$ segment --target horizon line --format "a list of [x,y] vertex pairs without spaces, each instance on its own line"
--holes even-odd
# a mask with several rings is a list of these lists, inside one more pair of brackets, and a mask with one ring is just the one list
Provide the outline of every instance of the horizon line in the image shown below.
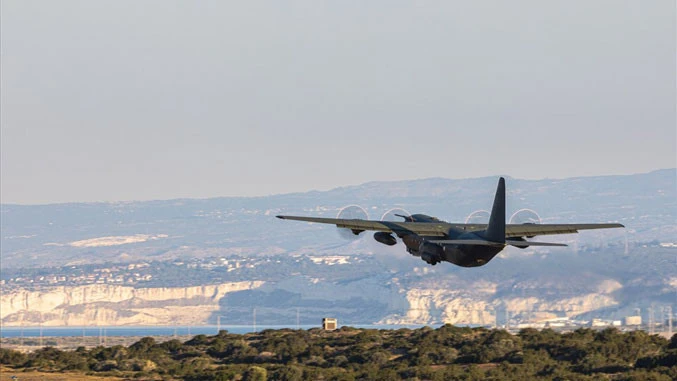
[[312,189],[304,191],[248,196],[220,196],[198,197],[178,197],[146,199],[118,200],[80,201],[47,202],[43,203],[0,202],[0,206],[42,206],[76,204],[110,204],[129,203],[154,202],[161,202],[191,200],[207,200],[228,198],[237,199],[251,199],[293,195],[301,195],[316,192],[329,192],[345,188],[358,187],[370,184],[381,184],[401,182],[410,182],[432,180],[436,179],[457,181],[468,180],[474,180],[504,177],[509,180],[530,181],[564,180],[605,177],[622,177],[644,175],[659,172],[672,170],[677,172],[677,167],[670,167],[668,168],[660,168],[645,172],[632,173],[628,174],[604,174],[566,177],[524,178],[518,178],[505,174],[501,174],[473,177],[454,178],[446,177],[432,177],[392,180],[375,180],[354,184],[343,185],[324,190]]

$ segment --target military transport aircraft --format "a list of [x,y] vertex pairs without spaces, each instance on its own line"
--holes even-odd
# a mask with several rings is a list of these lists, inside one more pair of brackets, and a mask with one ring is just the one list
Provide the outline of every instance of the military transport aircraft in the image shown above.
[[400,215],[405,221],[399,222],[353,219],[323,218],[296,216],[276,216],[281,219],[304,221],[318,223],[333,224],[340,228],[350,229],[355,236],[366,230],[375,231],[374,239],[383,244],[391,246],[397,243],[393,233],[402,240],[410,254],[417,256],[429,264],[434,265],[443,261],[449,262],[462,267],[476,267],[486,264],[508,245],[523,248],[530,246],[568,246],[564,244],[528,241],[525,239],[540,235],[547,235],[576,233],[580,230],[625,227],[619,223],[594,224],[505,224],[505,179],[500,177],[488,224],[468,224],[450,223],[422,214],[407,216]]

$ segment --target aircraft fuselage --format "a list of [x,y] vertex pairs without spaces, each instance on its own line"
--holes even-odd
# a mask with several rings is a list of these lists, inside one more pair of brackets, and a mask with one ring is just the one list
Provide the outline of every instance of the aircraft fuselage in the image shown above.
[[[476,267],[481,266],[487,263],[497,255],[505,246],[496,247],[490,246],[465,245],[449,244],[438,244],[431,242],[439,237],[425,237],[412,234],[407,234],[400,236],[410,254],[420,257],[429,264],[434,265],[442,261],[448,262],[463,267]],[[451,228],[447,234],[450,240],[481,240],[485,238],[482,236],[459,229]],[[416,215],[411,217],[413,222],[434,222],[439,220],[433,217],[422,215]]]

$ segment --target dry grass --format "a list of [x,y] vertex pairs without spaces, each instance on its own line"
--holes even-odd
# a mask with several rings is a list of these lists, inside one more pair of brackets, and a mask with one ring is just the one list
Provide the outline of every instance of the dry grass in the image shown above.
[[122,378],[114,377],[88,376],[80,373],[68,372],[53,373],[47,372],[29,371],[25,372],[22,370],[17,370],[5,367],[0,367],[0,381],[13,381],[13,376],[15,376],[17,381],[36,381],[40,380],[55,381],[119,381],[123,380]]
[[[43,340],[45,344],[61,350],[74,350],[81,346],[90,349],[102,345],[108,347],[119,345],[128,346],[140,340],[143,336],[112,336],[105,338],[105,341],[98,337],[93,336],[83,337],[72,336],[70,337],[45,337]],[[0,338],[0,347],[15,350],[26,353],[35,351],[44,347],[37,344],[39,339],[35,337],[19,338],[14,337],[12,338]],[[177,336],[151,336],[159,343],[173,339],[177,339],[184,342],[193,338],[193,335],[181,335]],[[34,345],[27,345],[31,343]]]

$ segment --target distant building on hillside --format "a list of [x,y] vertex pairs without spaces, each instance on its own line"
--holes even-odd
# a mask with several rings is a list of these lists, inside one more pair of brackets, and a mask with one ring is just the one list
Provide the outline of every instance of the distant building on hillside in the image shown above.
[[642,320],[641,316],[629,316],[625,317],[625,325],[628,326],[638,326],[642,324]]
[[323,318],[322,321],[322,326],[324,330],[336,330],[338,327],[337,319],[335,318]]

